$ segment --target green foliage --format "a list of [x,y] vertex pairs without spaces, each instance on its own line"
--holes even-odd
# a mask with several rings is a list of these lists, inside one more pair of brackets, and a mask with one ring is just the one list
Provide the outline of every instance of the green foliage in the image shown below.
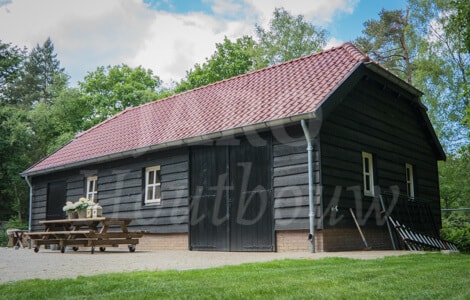
[[459,27],[452,19],[456,12],[450,1],[446,0],[408,0],[410,9],[410,22],[421,37],[419,47],[419,62],[420,72],[415,83],[418,88],[424,92],[423,102],[429,107],[432,119],[439,129],[438,133],[449,151],[454,152],[461,147],[468,144],[468,127],[464,125],[464,110],[468,105],[470,97],[464,92],[468,85],[468,69],[470,69],[470,55],[465,47],[464,29]]
[[[0,121],[1,125],[0,156],[7,158],[0,166],[0,219],[4,220],[13,215],[17,215],[20,220],[24,219],[28,211],[28,188],[26,182],[18,175],[34,162],[42,158],[57,147],[57,138],[70,132],[70,127],[67,132],[61,125],[69,121],[66,117],[57,113],[60,107],[62,95],[66,94],[67,77],[60,65],[51,40],[47,39],[42,46],[37,45],[27,56],[15,47],[10,47],[13,63],[1,74],[6,84],[5,93],[0,95],[3,99],[0,108]],[[72,102],[67,102],[67,109],[71,109]],[[76,111],[68,111],[67,114],[76,114]],[[3,74],[9,75],[7,79]]]
[[31,162],[29,155],[31,148],[31,144],[32,134],[28,120],[27,113],[10,105],[0,106],[0,141],[0,155],[2,159],[0,166],[0,220],[6,220],[10,216],[16,214],[20,216],[26,214],[27,208],[27,200],[28,190],[26,184],[18,174],[26,168]]
[[[470,146],[467,146],[455,154],[450,155],[446,162],[441,162],[439,166],[441,201],[441,207],[449,209],[464,208],[470,208],[470,179],[468,175],[470,172]],[[458,247],[460,251],[466,252],[470,252],[470,210],[465,211],[461,211],[443,212],[443,226],[441,234],[444,239],[454,242]]]
[[443,227],[441,231],[441,235],[443,239],[451,241],[456,244],[460,252],[470,253],[470,211],[453,211],[443,218]]
[[22,50],[15,46],[11,44],[4,44],[0,39],[0,105],[6,103],[11,98],[6,96],[10,93],[9,92],[10,84],[17,79],[22,68],[22,64],[26,57],[26,50]]
[[439,162],[439,177],[441,197],[442,202],[441,205],[444,208],[453,208],[470,207],[470,179],[467,174],[470,174],[470,145],[465,148],[462,148],[458,153],[448,155],[446,162]]
[[364,24],[363,36],[356,39],[355,44],[372,58],[408,82],[412,83],[411,74],[412,69],[411,62],[411,53],[412,49],[409,26],[408,21],[408,11],[398,10],[387,11],[383,9],[379,14],[379,20],[367,20]]
[[57,93],[66,88],[67,81],[68,77],[65,73],[63,68],[60,68],[60,62],[57,58],[57,55],[54,51],[54,45],[49,37],[42,46],[38,45],[32,50],[24,64],[20,75],[14,83],[13,87],[11,103],[15,103],[20,104],[27,109],[40,102],[50,103]]
[[196,64],[193,69],[187,72],[186,78],[179,83],[175,88],[175,92],[178,93],[206,85],[242,74],[246,73],[254,68],[254,61],[253,56],[255,43],[251,37],[246,36],[237,39],[234,43],[225,36],[223,43],[216,43],[216,50],[212,56],[208,59],[202,65]]
[[158,99],[158,90],[161,84],[160,78],[154,76],[152,70],[147,70],[141,67],[132,68],[124,64],[121,65],[104,67],[98,67],[95,71],[88,73],[85,77],[83,82],[79,82],[80,90],[86,102],[87,107],[93,111],[88,119],[85,127],[89,127],[102,121],[129,107],[137,106],[144,103]]
[[256,69],[266,66],[277,64],[306,55],[320,51],[326,44],[327,32],[323,29],[314,26],[306,21],[303,15],[294,16],[290,15],[287,11],[282,8],[276,8],[273,13],[273,17],[270,21],[268,30],[263,29],[260,25],[256,25],[256,35],[258,40],[256,62],[257,62]]
[[0,293],[7,299],[61,299],[65,298],[122,299],[468,299],[470,295],[468,287],[470,283],[469,269],[470,263],[468,255],[417,254],[373,260],[357,260],[342,258],[328,258],[317,260],[308,259],[275,261],[264,263],[255,263],[201,270],[173,271],[152,271],[124,273],[56,280],[28,280],[0,285]]
[[455,11],[455,13],[450,15],[450,20],[449,25],[461,31],[462,36],[463,40],[462,41],[468,52],[470,52],[470,3],[467,1],[462,1],[454,0],[449,2],[450,9]]

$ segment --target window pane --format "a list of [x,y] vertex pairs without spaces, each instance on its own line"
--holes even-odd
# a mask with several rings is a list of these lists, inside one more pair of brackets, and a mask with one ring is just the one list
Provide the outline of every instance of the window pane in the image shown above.
[[148,184],[153,184],[154,182],[154,177],[155,175],[154,171],[149,171],[148,174]]
[[367,175],[365,177],[365,189],[366,191],[370,191],[371,190],[370,181],[370,177],[371,176]]
[[369,169],[369,159],[368,157],[364,157],[364,169],[365,173],[369,173],[370,172]]
[[156,173],[156,179],[155,183],[160,183],[161,181],[161,177],[160,170],[157,170]]
[[155,186],[155,199],[157,199],[161,198],[161,187],[159,186]]
[[151,186],[147,188],[147,198],[145,199],[150,200],[154,199],[153,190],[153,189]]

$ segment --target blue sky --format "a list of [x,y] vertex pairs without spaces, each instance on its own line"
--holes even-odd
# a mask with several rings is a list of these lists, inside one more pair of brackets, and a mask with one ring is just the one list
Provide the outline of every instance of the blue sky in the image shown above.
[[[332,36],[343,41],[354,40],[357,36],[361,34],[363,27],[363,23],[368,20],[377,18],[379,12],[383,9],[392,10],[406,8],[406,0],[364,0],[356,2],[353,13],[337,13],[333,22],[323,26],[329,31]],[[182,14],[193,12],[202,12],[206,14],[213,14],[210,3],[209,1],[199,0],[176,0],[172,1],[164,0],[145,0],[144,2],[146,3],[153,9],[161,10],[173,13]]]
[[387,10],[404,9],[406,6],[406,1],[402,0],[374,0],[366,1],[362,0],[357,4],[352,14],[342,14],[338,16],[336,22],[334,22],[327,27],[331,34],[339,39],[347,41],[349,40],[353,40],[360,35],[364,27],[363,23],[370,19],[377,19],[379,13],[383,8]]
[[195,63],[201,63],[214,52],[216,43],[221,42],[225,36],[233,40],[244,35],[254,35],[254,24],[266,27],[275,7],[283,7],[293,15],[303,14],[308,22],[326,29],[330,34],[327,48],[352,40],[360,35],[365,21],[377,18],[381,9],[400,9],[406,6],[406,0],[98,0],[0,0],[0,40],[30,49],[51,37],[62,66],[71,77],[72,84],[82,81],[85,75],[100,66],[115,65],[124,63],[133,67],[140,66],[151,70],[168,84],[179,81]]

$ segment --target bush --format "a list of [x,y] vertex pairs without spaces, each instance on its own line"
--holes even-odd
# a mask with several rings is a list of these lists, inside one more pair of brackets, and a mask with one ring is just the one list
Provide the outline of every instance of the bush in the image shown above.
[[470,225],[465,226],[467,227],[459,228],[447,228],[442,230],[441,235],[444,239],[452,242],[456,244],[460,252],[470,253]]
[[449,216],[443,219],[443,227],[441,233],[441,237],[446,240],[450,241],[456,244],[460,252],[470,253],[470,217],[468,212],[452,212]]
[[18,218],[16,217],[12,217],[9,221],[3,224],[2,228],[0,228],[0,246],[5,248],[8,244],[8,236],[6,232],[7,229],[11,228],[15,228],[24,230],[28,229],[28,225],[24,222],[20,222]]

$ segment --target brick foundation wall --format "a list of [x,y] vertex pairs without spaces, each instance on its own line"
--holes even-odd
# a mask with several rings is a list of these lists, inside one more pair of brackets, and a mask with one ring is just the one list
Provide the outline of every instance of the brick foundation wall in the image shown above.
[[[327,229],[323,230],[323,251],[327,252],[342,251],[357,251],[362,250],[366,247],[364,243],[357,228],[340,228],[338,229]],[[362,228],[363,233],[369,247],[375,250],[391,250],[392,246],[389,234],[386,228]]]
[[[353,251],[363,250],[365,246],[357,229],[355,228],[339,228],[337,229],[327,229],[315,231],[315,252]],[[137,247],[138,250],[188,250],[188,234],[184,233],[182,234],[146,234],[141,238]],[[296,230],[292,231],[276,231],[276,252],[310,252],[310,241],[308,241],[309,230]],[[375,250],[390,250],[392,247],[387,229],[383,228],[364,228],[362,229],[367,242],[370,247]],[[122,244],[121,248],[128,247]]]
[[[307,230],[299,230],[295,231],[276,231],[276,252],[310,252],[310,247],[311,243],[308,239],[309,231]],[[315,234],[315,252],[322,252],[323,238],[321,231],[317,231]]]
[[184,233],[182,234],[145,234],[141,239],[140,237],[139,244],[135,247],[139,250],[188,250],[188,234]]
[[[354,251],[364,250],[365,246],[359,233],[356,228],[341,228],[339,229],[333,229],[319,230],[315,231],[315,252]],[[297,231],[276,231],[277,252],[289,252],[293,251],[306,252],[310,252],[310,242],[307,240],[309,232],[308,230],[301,230]],[[391,250],[392,246],[387,228],[372,228],[362,229],[366,240],[369,246],[375,250]]]

